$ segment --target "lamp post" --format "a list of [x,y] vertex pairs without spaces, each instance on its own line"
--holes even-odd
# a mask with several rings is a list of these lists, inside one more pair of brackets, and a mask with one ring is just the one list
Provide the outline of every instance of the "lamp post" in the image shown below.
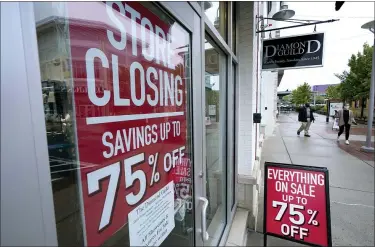
[[[368,153],[374,152],[374,147],[371,146],[372,125],[374,116],[374,106],[375,90],[374,92],[375,82],[374,74],[375,68],[375,47],[373,48],[372,65],[371,79],[369,101],[368,113],[367,130],[366,141],[365,146],[361,146],[361,151],[366,152],[370,152]],[[373,34],[374,32],[374,25],[375,21],[371,21],[361,26],[363,27],[360,27],[367,30],[370,30]],[[375,45],[375,38],[374,40],[374,47]]]

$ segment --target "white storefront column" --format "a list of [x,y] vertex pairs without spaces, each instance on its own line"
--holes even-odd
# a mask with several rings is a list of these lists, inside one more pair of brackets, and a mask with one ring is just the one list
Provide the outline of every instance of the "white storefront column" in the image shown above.
[[276,106],[275,102],[277,102],[277,92],[277,83],[278,77],[277,72],[263,71],[262,74],[261,86],[262,90],[261,95],[262,93],[262,110],[261,108],[262,116],[262,123],[261,125],[263,129],[263,134],[267,137],[273,134],[276,122]]
[[249,212],[248,227],[253,228],[254,221],[254,216],[257,213],[253,203],[257,200],[257,183],[258,179],[259,163],[256,157],[260,154],[258,149],[260,124],[253,124],[253,113],[261,112],[261,90],[260,83],[261,79],[260,72],[260,46],[261,44],[260,35],[256,34],[256,25],[258,21],[256,17],[263,13],[262,9],[264,4],[257,2],[238,2],[238,32],[239,30],[238,43],[239,75],[238,93],[237,98],[239,99],[238,106],[238,141],[237,145],[238,161],[238,187],[237,194],[238,206],[245,209]]
[[238,24],[239,28],[238,47],[239,71],[239,80],[238,97],[239,101],[238,114],[239,118],[238,129],[238,173],[244,175],[251,175],[254,161],[254,141],[255,137],[254,133],[255,129],[255,124],[253,124],[253,114],[255,111],[256,104],[255,100],[256,96],[256,85],[255,80],[256,58],[254,55],[254,50],[256,43],[254,25],[254,2],[239,2],[238,5],[239,15]]
[[[262,97],[262,132],[266,137],[271,136],[273,132],[276,125],[277,101],[278,71],[262,71],[262,78],[261,83],[262,93],[261,91]],[[271,3],[271,7],[270,12],[264,15],[271,19],[273,15],[280,10],[280,1],[276,1]],[[282,26],[281,21],[267,20],[264,21],[270,25],[270,28],[277,28]],[[279,34],[275,31],[265,32],[265,39],[276,38]]]

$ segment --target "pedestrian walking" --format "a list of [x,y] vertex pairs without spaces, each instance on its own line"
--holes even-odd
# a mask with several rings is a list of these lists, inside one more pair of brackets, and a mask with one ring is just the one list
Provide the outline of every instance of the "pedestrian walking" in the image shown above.
[[339,130],[337,140],[338,143],[339,141],[340,136],[344,131],[345,128],[345,140],[346,138],[345,144],[349,145],[349,140],[350,130],[352,123],[356,123],[353,116],[353,112],[349,109],[349,104],[345,104],[344,109],[339,110],[337,115],[339,119]]
[[300,123],[301,121],[301,125],[297,132],[297,135],[301,135],[300,134],[304,129],[304,136],[309,137],[310,137],[309,132],[309,130],[311,123],[315,121],[315,117],[314,119],[312,108],[311,110],[310,105],[311,104],[307,103],[303,107],[299,109],[298,120]]

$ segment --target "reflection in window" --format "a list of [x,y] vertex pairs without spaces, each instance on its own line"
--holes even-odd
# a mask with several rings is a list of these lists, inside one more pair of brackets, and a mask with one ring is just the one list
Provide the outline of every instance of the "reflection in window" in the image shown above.
[[270,13],[272,10],[272,1],[267,1],[267,14],[271,14]]
[[205,40],[205,95],[205,126],[206,166],[206,196],[209,202],[209,207],[207,211],[207,218],[208,232],[211,237],[210,244],[216,245],[219,240],[215,238],[221,235],[221,231],[223,230],[226,223],[226,156],[224,145],[226,142],[226,129],[225,102],[224,85],[225,71],[222,69],[225,68],[225,60],[216,47],[213,47],[211,41]]
[[205,2],[204,6],[204,10],[206,15],[208,19],[214,26],[218,31],[224,39],[226,42],[227,38],[227,2]]
[[[119,44],[122,36],[107,14],[107,5],[101,2],[73,2],[65,3],[35,2],[34,6],[44,108],[58,242],[59,246],[81,246],[85,245],[130,246],[128,214],[135,206],[125,202],[126,195],[136,192],[140,186],[133,175],[135,183],[126,187],[124,176],[124,168],[119,168],[118,182],[110,183],[111,175],[99,178],[88,175],[103,169],[115,167],[131,155],[150,152],[150,149],[128,148],[126,153],[123,147],[116,146],[118,154],[105,158],[102,137],[105,133],[131,133],[131,129],[140,128],[163,122],[180,121],[180,135],[149,144],[153,154],[159,154],[162,158],[168,152],[182,146],[185,147],[185,160],[176,165],[169,173],[162,173],[161,158],[155,163],[159,170],[158,181],[150,188],[149,181],[153,170],[147,162],[137,163],[137,172],[147,174],[147,190],[139,203],[149,198],[172,180],[174,185],[172,199],[172,220],[176,225],[161,245],[192,246],[194,236],[192,232],[194,218],[192,196],[193,184],[191,136],[190,87],[191,83],[190,67],[190,38],[187,31],[158,7],[151,3],[118,3],[112,10],[114,14],[125,26],[131,22],[129,11],[125,17],[118,14],[120,4],[126,4],[126,11],[132,8],[148,18],[148,27],[143,30],[147,37],[141,41],[141,20],[137,19],[138,39],[132,39],[132,31],[126,32],[126,49],[119,49],[112,44]],[[130,116],[138,113],[149,114],[166,113],[167,117],[156,120],[152,118],[135,119],[118,123],[102,124],[87,124],[88,119],[110,119],[114,116]],[[149,94],[144,99],[155,104],[135,106],[133,101],[143,97],[130,97],[131,84],[137,96]],[[107,203],[108,191],[115,192],[112,207],[104,213],[104,204]],[[92,97],[101,100],[106,93],[110,92],[110,100],[102,105],[93,103]],[[132,105],[114,105],[116,95],[121,99],[132,99]],[[138,64],[142,66],[133,77],[129,76],[131,64]],[[142,68],[147,81],[147,88],[141,86],[140,78]],[[151,59],[142,52],[142,45],[146,43]],[[120,86],[115,97],[114,81],[116,77]],[[111,30],[113,35],[112,43],[108,38],[106,30]],[[105,214],[108,220],[103,228],[101,218]],[[88,57],[89,51],[95,51],[97,56]],[[184,113],[177,116],[169,116],[170,112]],[[129,142],[128,146],[136,145],[136,141]],[[90,75],[95,83],[89,84]],[[150,49],[149,43],[157,46]],[[181,100],[182,104],[176,104],[177,100]],[[165,92],[162,99],[161,92]],[[157,24],[159,29],[154,28]]]
[[236,198],[235,197],[236,193],[235,190],[235,186],[236,176],[235,167],[237,163],[237,159],[236,150],[237,149],[236,142],[237,144],[236,135],[236,124],[237,112],[236,103],[237,99],[236,94],[236,66],[233,62],[232,67],[233,79],[231,87],[232,86],[233,87],[232,92],[233,93],[232,97],[233,103],[230,109],[231,110],[233,111],[233,141],[233,148],[232,152],[233,158],[233,163],[231,164],[229,169],[231,173],[229,177],[230,181],[229,180],[230,185],[229,187],[232,194],[230,198],[231,206],[232,209],[234,207]]
[[232,49],[234,54],[236,54],[237,44],[236,35],[237,37],[237,26],[236,28],[237,22],[236,23],[237,18],[237,7],[236,9],[237,4],[236,2],[232,2]]

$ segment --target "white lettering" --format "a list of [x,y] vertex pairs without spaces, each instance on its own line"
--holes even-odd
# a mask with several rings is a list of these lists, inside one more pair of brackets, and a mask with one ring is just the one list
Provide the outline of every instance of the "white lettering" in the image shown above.
[[[130,72],[131,92],[131,96],[133,103],[137,106],[142,106],[145,100],[145,75],[144,70],[142,66],[139,62],[133,62],[130,67]],[[139,84],[141,91],[141,95],[139,99],[137,98],[136,93],[136,78],[135,74],[136,70],[138,70],[140,74],[139,77]]]
[[118,41],[114,38],[114,34],[111,30],[107,30],[107,35],[108,39],[112,45],[114,47],[119,50],[124,50],[126,46],[126,30],[124,26],[120,20],[116,17],[114,9],[112,7],[113,4],[116,4],[119,8],[121,16],[125,16],[125,9],[122,3],[120,2],[106,2],[106,10],[109,17],[113,23],[117,26],[120,31],[121,35],[121,39],[122,40]]
[[152,106],[156,106],[158,102],[158,90],[157,86],[152,82],[151,74],[156,80],[158,79],[158,75],[156,69],[152,67],[150,67],[147,69],[146,76],[146,80],[148,85],[154,92],[154,99],[151,98],[150,94],[147,95],[147,99],[148,103]]
[[175,78],[175,90],[176,104],[177,106],[181,106],[183,102],[183,90],[179,89],[178,88],[178,84],[181,85],[182,85],[182,80],[180,76],[178,74]]
[[[319,51],[321,47],[321,43],[317,40],[308,40],[310,41],[306,41],[308,42],[308,46],[307,53],[314,53],[318,51],[318,49]],[[312,51],[310,50],[311,48],[311,43],[314,42],[318,45],[316,49],[317,50]]]
[[[272,57],[276,54],[277,50],[275,46],[271,45],[267,46],[265,48],[265,54],[266,52],[265,56],[266,58],[268,57]],[[269,47],[273,48],[273,52],[270,56],[269,54],[269,50],[268,52]]]
[[[159,26],[155,25],[156,38],[155,42],[156,50],[156,61],[159,65],[161,62],[162,61],[165,67],[166,65],[167,67],[165,56],[165,50],[166,44],[165,40],[166,38],[164,32]],[[161,57],[161,61],[160,59]]]
[[112,157],[114,153],[114,149],[113,144],[107,141],[107,138],[113,139],[113,136],[111,132],[105,132],[102,137],[102,144],[107,147],[109,148],[109,152],[105,151],[103,151],[103,157],[107,158],[107,159]]
[[123,142],[122,141],[121,134],[120,130],[117,130],[116,137],[115,150],[114,155],[117,156],[118,152],[118,150],[121,150],[122,153],[126,152],[124,150]]
[[139,19],[140,19],[140,15],[139,12],[138,12],[129,6],[130,5],[125,4],[125,10],[130,13],[131,18],[132,34],[132,52],[133,56],[137,56],[137,31],[136,26],[137,28],[137,24],[136,20]]
[[112,55],[112,62],[113,80],[114,99],[114,105],[119,106],[128,106],[130,105],[130,101],[131,100],[127,99],[120,98],[119,80],[118,65],[118,58],[116,55]]
[[164,85],[165,89],[165,106],[168,106],[168,99],[170,99],[171,105],[174,105],[174,86],[170,84],[174,84],[174,76],[175,75],[171,74],[171,80],[169,80],[169,77],[167,72],[164,72],[164,77],[165,81]]
[[90,101],[94,104],[98,106],[103,106],[107,104],[109,102],[110,98],[110,91],[106,90],[103,90],[104,94],[102,98],[99,98],[96,94],[95,87],[96,89],[95,82],[94,60],[96,57],[100,59],[104,68],[109,68],[109,62],[107,58],[104,53],[100,50],[96,48],[90,48],[86,53],[85,59],[86,63],[87,83],[88,90],[88,94]]
[[104,146],[108,147],[108,150],[102,152],[105,158],[109,158],[134,150],[153,144],[157,143],[158,139],[158,134],[157,132],[158,128],[156,124],[152,124],[154,125],[149,125],[133,127],[125,129],[117,130],[116,133],[115,140],[113,140],[113,134],[110,132],[105,132],[102,137],[102,142]]
[[[154,59],[155,53],[154,48],[155,44],[154,39],[154,32],[153,27],[150,21],[145,17],[143,17],[141,21],[141,28],[142,48],[142,55],[144,56],[146,60],[151,61]],[[149,43],[147,43],[146,38],[146,31],[148,31],[149,35]],[[148,26],[149,30],[146,29],[146,26]]]

